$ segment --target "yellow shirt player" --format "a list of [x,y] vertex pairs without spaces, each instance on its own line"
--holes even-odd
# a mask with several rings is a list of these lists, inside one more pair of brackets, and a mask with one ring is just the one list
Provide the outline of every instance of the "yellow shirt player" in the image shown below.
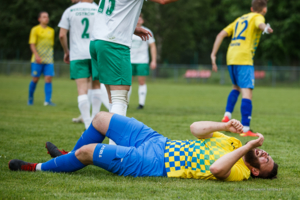
[[45,77],[45,100],[44,105],[47,106],[49,105],[54,106],[55,104],[51,102],[52,90],[52,78],[54,75],[53,54],[54,36],[54,29],[46,25],[49,23],[49,17],[47,12],[43,11],[39,13],[38,20],[40,24],[32,28],[30,34],[29,42],[32,53],[31,64],[31,69],[32,81],[30,82],[29,89],[28,105],[33,105],[33,97],[35,89],[41,73],[43,73]]
[[233,84],[233,88],[228,97],[224,116],[221,122],[228,122],[230,119],[239,95],[242,91],[241,111],[242,119],[241,121],[244,127],[241,136],[257,136],[250,128],[250,124],[252,111],[252,91],[254,88],[254,72],[253,59],[262,33],[268,34],[273,32],[269,24],[265,24],[265,20],[264,16],[267,12],[267,0],[252,0],[251,13],[246,14],[238,18],[219,33],[215,41],[211,55],[212,65],[213,71],[217,72],[216,55],[221,44],[224,38],[231,36],[231,42],[228,48],[227,55],[227,64],[229,73]]
[[[206,179],[230,181],[240,181],[248,179],[251,176],[255,177],[273,179],[277,174],[278,166],[268,153],[258,148],[263,144],[264,136],[258,133],[258,138],[247,142],[243,147],[239,140],[233,137],[228,136],[216,131],[229,131],[235,133],[241,133],[243,126],[239,121],[233,119],[226,123],[220,122],[204,121],[194,122],[190,127],[191,133],[198,139],[188,141],[176,140],[170,140],[134,118],[130,118],[116,114],[101,111],[97,114],[93,121],[93,123],[83,134],[79,139],[71,152],[61,151],[53,144],[48,141],[46,147],[51,157],[60,157],[43,163],[30,163],[15,159],[9,162],[9,169],[14,170],[37,171],[35,170],[58,172],[71,172],[79,170],[90,164],[95,165],[118,175],[139,177],[152,176],[166,176],[172,178],[185,178]],[[112,139],[117,145],[102,144],[105,137]]]

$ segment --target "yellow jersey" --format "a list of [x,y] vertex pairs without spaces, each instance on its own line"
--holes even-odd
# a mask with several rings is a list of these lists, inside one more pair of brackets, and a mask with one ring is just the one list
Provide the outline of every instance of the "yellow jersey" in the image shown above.
[[[219,158],[226,154],[231,152],[236,149],[242,146],[241,142],[236,138],[227,136],[219,132],[214,132],[211,138],[204,139],[181,141],[183,140],[169,140],[166,142],[164,158],[165,160],[165,167],[168,177],[186,178],[205,179],[217,179],[210,171],[210,166]],[[224,181],[238,181],[247,180],[250,176],[250,171],[241,157],[234,165],[231,169],[231,173]]]
[[232,39],[227,52],[227,65],[253,65],[253,60],[261,35],[262,31],[258,28],[261,23],[265,23],[265,19],[263,15],[256,13],[251,12],[242,16],[238,18],[224,29],[223,30],[227,32],[228,36],[232,35]]
[[[37,52],[42,60],[42,63],[49,64],[49,63],[53,63],[53,55],[54,35],[54,29],[50,27],[43,28],[41,25],[37,25],[31,29],[29,40],[29,44],[35,44]],[[32,54],[31,62],[35,62],[35,56],[36,55]]]

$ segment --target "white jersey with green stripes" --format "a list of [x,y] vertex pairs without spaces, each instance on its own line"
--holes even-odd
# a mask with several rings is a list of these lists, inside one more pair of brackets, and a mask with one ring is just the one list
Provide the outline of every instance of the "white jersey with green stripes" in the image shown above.
[[92,36],[92,40],[102,40],[110,42],[116,43],[130,47],[132,42],[132,36],[134,32],[143,4],[143,0],[100,0],[98,10],[95,19],[96,20],[93,29]]
[[70,40],[70,60],[77,60],[90,59],[91,57],[89,51],[89,47],[91,36],[91,31],[95,20],[95,16],[98,9],[97,4],[93,3],[84,2],[80,2],[65,10],[61,19],[58,26],[65,29],[69,30]]

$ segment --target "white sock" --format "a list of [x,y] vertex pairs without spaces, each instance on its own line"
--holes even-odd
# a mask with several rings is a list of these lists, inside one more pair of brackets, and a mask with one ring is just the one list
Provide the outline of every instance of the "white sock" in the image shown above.
[[132,91],[132,86],[130,86],[130,89],[127,96],[128,103],[129,105],[130,98]]
[[232,116],[230,115],[233,115],[229,112],[225,112],[224,116],[227,116],[230,120]]
[[109,103],[109,112],[111,112],[112,107],[112,103]]
[[90,102],[91,105],[92,103],[92,89],[88,89],[88,94],[87,92],[89,102]]
[[248,126],[243,126],[243,132],[245,133],[249,131],[250,129],[250,127]]
[[101,103],[102,105],[101,97],[102,93],[101,89],[93,89],[92,92],[92,113],[91,120],[93,120],[94,116],[100,111]]
[[[111,92],[111,96],[112,104],[110,111],[111,113],[115,113],[121,115],[126,116],[127,106],[128,102],[127,101],[127,97],[128,91],[126,90],[114,90],[112,91]],[[114,145],[116,144],[113,140],[109,139],[109,144]]]
[[107,109],[108,110],[110,110],[109,105],[109,100],[106,88],[104,84],[101,84],[101,100],[104,105]]
[[36,166],[36,171],[43,171],[41,169],[42,163],[38,163]]
[[143,85],[139,85],[138,93],[139,95],[139,105],[140,105],[144,106],[145,104],[146,97],[147,91],[147,85],[145,84]]
[[127,97],[128,91],[126,90],[112,90],[111,93],[112,107],[110,112],[113,113],[115,113],[121,115],[126,116],[128,102],[127,101]]
[[86,95],[82,95],[78,96],[78,106],[81,113],[81,115],[83,119],[85,126],[86,130],[88,128],[91,122],[90,111],[90,103],[88,99],[88,95],[84,94]]

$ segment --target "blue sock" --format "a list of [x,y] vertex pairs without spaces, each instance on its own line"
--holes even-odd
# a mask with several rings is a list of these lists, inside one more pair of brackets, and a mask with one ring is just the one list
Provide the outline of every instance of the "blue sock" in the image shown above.
[[237,90],[235,90],[233,89],[230,93],[227,100],[226,111],[227,112],[228,112],[232,113],[234,109],[236,103],[239,95],[241,93]]
[[36,83],[32,81],[31,81],[29,85],[29,99],[33,99],[33,95],[36,88],[37,83]]
[[76,159],[75,152],[71,152],[71,153],[57,157],[44,163],[42,163],[41,168],[42,171],[62,172],[72,172],[76,171],[85,167],[87,165],[82,164],[77,158]]
[[51,101],[52,91],[52,83],[51,82],[49,83],[45,83],[44,92],[45,90],[45,102],[50,102]]
[[92,122],[91,124],[87,130],[83,133],[77,142],[75,146],[72,151],[74,151],[74,152],[78,149],[85,145],[93,143],[102,143],[105,137],[98,131],[93,127]]
[[243,98],[241,104],[241,111],[242,119],[241,121],[242,125],[246,126],[250,126],[250,123],[252,111],[252,101],[249,99],[247,99]]

